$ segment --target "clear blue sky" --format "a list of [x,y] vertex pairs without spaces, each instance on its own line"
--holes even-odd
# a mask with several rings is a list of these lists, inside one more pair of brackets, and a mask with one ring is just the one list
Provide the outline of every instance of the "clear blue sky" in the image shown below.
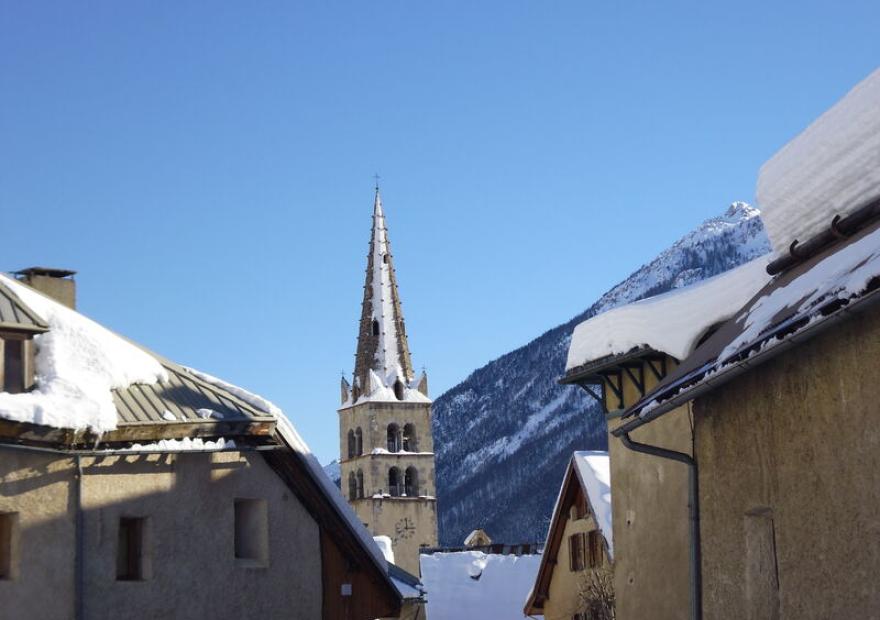
[[879,64],[880,2],[609,3],[605,2],[114,2],[4,2],[0,8],[0,203],[4,225],[0,269],[12,270],[36,264],[77,269],[81,311],[163,354],[261,393],[283,406],[323,462],[337,456],[338,376],[352,370],[375,171],[380,176],[415,365],[427,365],[435,397],[478,367],[571,317],[685,231],[739,199],[751,201],[760,163]]

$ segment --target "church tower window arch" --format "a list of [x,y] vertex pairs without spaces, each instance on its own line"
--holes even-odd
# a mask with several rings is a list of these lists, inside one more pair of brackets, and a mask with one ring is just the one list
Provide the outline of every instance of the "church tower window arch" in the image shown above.
[[418,471],[415,467],[411,466],[405,470],[404,479],[404,492],[407,497],[415,497],[419,495],[419,480]]
[[363,433],[361,427],[358,427],[355,432],[355,454],[358,456],[363,455]]
[[354,472],[350,472],[348,477],[349,495],[349,499],[352,500],[357,499],[357,482],[356,477]]
[[400,432],[399,426],[395,423],[390,423],[387,428],[387,451],[394,453],[399,452],[401,447]]
[[398,467],[391,467],[388,474],[389,490],[390,495],[396,497],[400,496],[402,492],[402,483],[400,471]]
[[356,454],[356,440],[355,433],[351,428],[348,432],[348,458],[353,458]]
[[418,452],[418,443],[415,425],[411,423],[405,424],[403,429],[402,446],[403,451],[412,452]]

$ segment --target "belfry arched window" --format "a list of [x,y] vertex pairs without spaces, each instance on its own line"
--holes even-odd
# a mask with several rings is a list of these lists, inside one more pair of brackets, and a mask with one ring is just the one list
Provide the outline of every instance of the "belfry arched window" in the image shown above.
[[412,423],[408,423],[404,425],[402,443],[402,447],[403,451],[414,452],[418,452],[418,446],[415,427]]
[[348,430],[348,457],[351,458],[356,455],[356,439],[354,430]]
[[392,467],[389,471],[388,482],[389,480],[389,492],[391,496],[400,496],[402,491],[402,483],[400,471],[397,467]]
[[364,498],[364,478],[363,471],[359,469],[357,472],[357,498]]
[[387,428],[387,448],[389,452],[393,452],[395,453],[400,451],[400,431],[399,426],[395,423],[390,423]]
[[362,430],[359,426],[355,432],[355,454],[359,456],[363,454],[363,434]]
[[410,466],[405,471],[404,491],[407,497],[413,497],[418,496],[419,492],[418,470],[414,467]]
[[357,498],[357,482],[356,477],[354,472],[350,472],[348,481],[349,491],[349,499],[353,500]]

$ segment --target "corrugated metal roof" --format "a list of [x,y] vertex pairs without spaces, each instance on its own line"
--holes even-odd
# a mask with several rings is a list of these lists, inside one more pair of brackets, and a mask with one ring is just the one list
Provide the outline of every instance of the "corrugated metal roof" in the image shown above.
[[44,332],[48,330],[48,325],[21,300],[11,289],[0,283],[0,329],[22,330],[32,332]]
[[193,422],[270,420],[275,419],[270,412],[264,411],[242,400],[223,388],[207,382],[195,376],[182,367],[169,361],[160,359],[168,374],[168,380],[153,384],[132,384],[126,388],[113,390],[113,399],[117,409],[119,425],[146,423],[171,424],[175,422]]

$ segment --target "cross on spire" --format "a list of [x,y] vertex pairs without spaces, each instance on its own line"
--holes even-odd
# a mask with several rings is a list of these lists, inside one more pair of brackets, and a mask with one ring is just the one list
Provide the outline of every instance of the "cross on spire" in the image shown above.
[[375,188],[377,192],[379,189],[379,181],[381,177],[380,177],[377,172],[375,175],[374,173],[375,184]]

